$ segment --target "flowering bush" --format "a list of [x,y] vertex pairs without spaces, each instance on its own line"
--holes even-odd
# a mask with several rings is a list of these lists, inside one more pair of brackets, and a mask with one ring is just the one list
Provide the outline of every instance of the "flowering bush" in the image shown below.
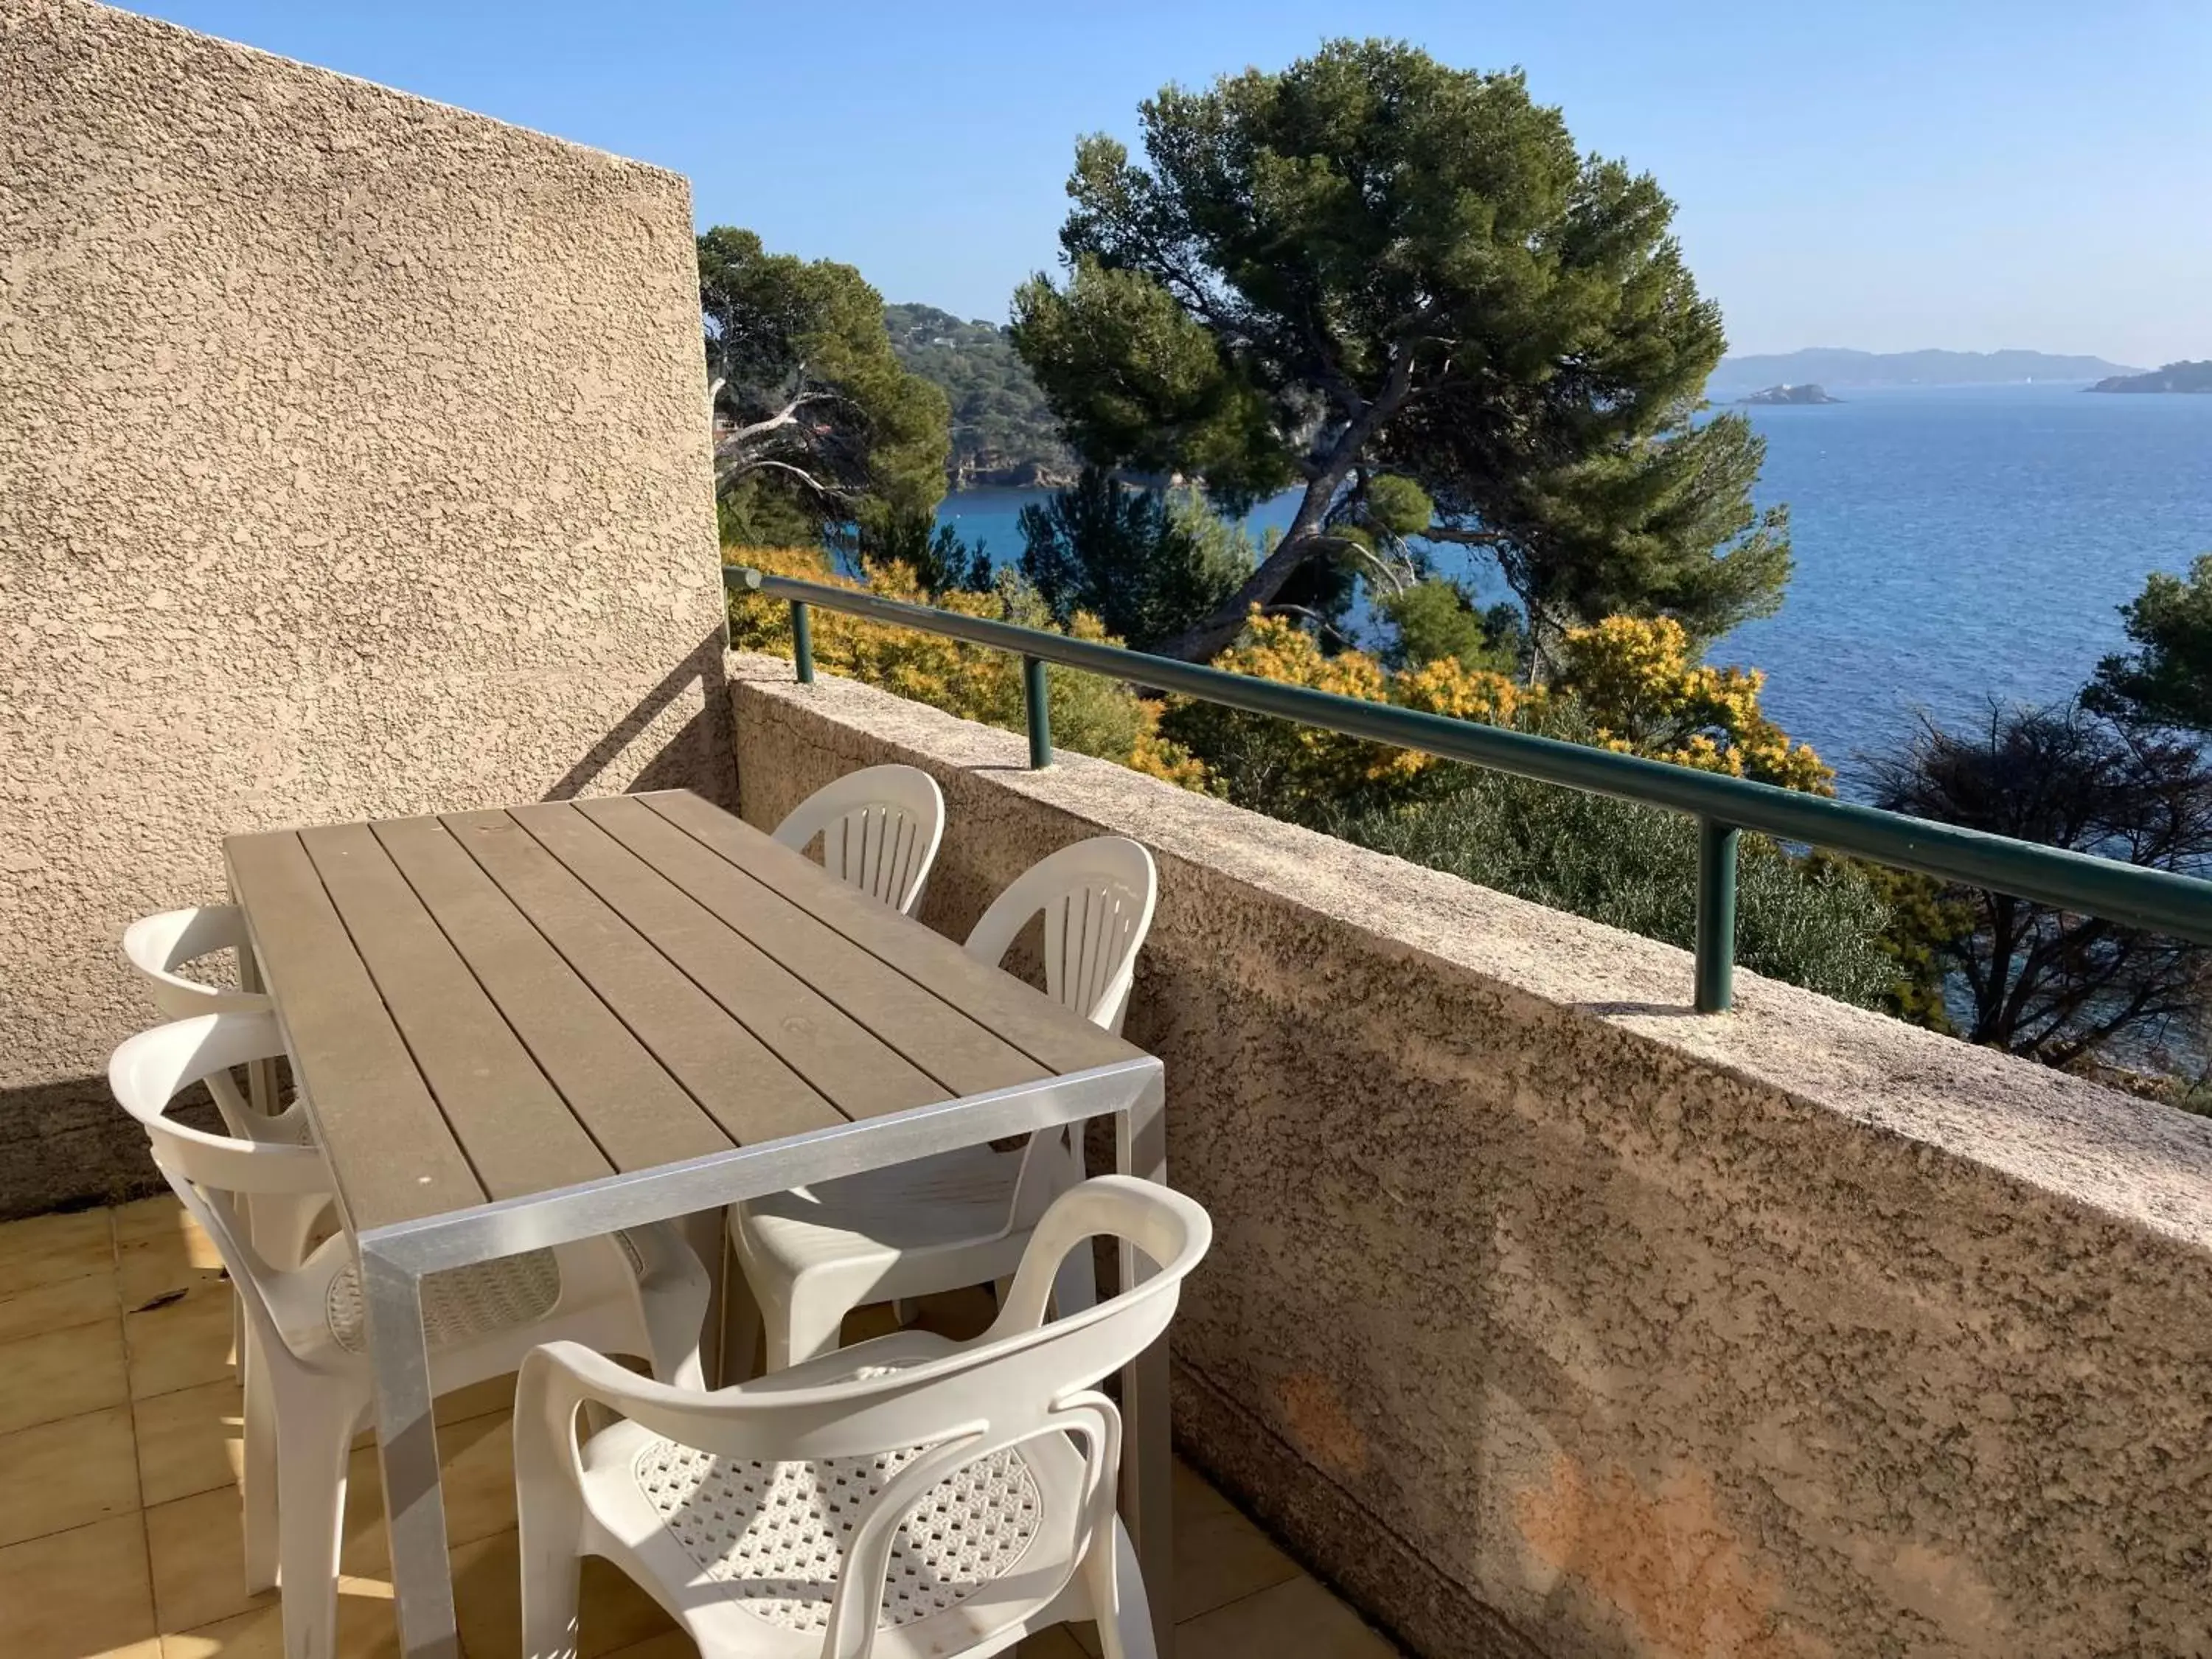
[[[1026,725],[1020,661],[1010,653],[922,630],[887,625],[818,606],[812,608],[812,650],[818,667],[969,719],[1018,731]],[[1048,675],[1055,744],[1114,761],[1188,787],[1203,787],[1203,769],[1158,732],[1158,710],[1121,682],[1053,665]],[[1079,611],[1064,630],[1054,627],[1041,599],[1010,572],[1001,572],[998,586],[988,592],[946,592],[933,601],[939,608],[1098,641],[1109,640],[1096,618]],[[793,652],[788,604],[753,592],[738,592],[729,601],[732,648],[789,656]],[[774,574],[855,589],[865,585],[836,574],[818,549],[728,548],[724,559]],[[915,572],[902,562],[867,565],[866,587],[884,597],[918,604],[932,603]]]
[[[1313,636],[1287,618],[1255,614],[1238,644],[1216,659],[1216,667],[1368,701],[1520,729],[1565,726],[1579,741],[1821,794],[1832,793],[1832,774],[1809,748],[1792,742],[1759,708],[1764,676],[1757,671],[1712,668],[1692,660],[1688,636],[1674,620],[1615,617],[1566,636],[1562,677],[1549,685],[1529,685],[1447,656],[1395,672],[1359,651],[1324,655]],[[1178,702],[1166,716],[1165,729],[1205,762],[1231,799],[1308,823],[1340,811],[1387,805],[1443,764],[1425,754],[1213,706]]]
[[1713,667],[1694,661],[1689,635],[1678,622],[1666,617],[1646,619],[1617,616],[1565,635],[1557,690],[1582,704],[1602,746],[1818,794],[1833,794],[1833,773],[1808,746],[1795,743],[1760,710],[1759,699],[1765,681],[1763,671]]

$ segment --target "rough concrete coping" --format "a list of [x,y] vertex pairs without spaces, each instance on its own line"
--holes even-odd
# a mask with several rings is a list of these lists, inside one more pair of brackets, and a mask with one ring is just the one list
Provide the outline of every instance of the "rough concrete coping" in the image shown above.
[[317,77],[391,105],[404,112],[433,110],[453,118],[456,125],[471,125],[510,135],[522,134],[606,166],[610,170],[629,173],[690,193],[688,176],[520,124],[219,36],[94,0],[10,0],[11,9],[20,4],[24,21],[55,27],[67,25],[75,13],[78,22],[108,27],[129,27],[168,36],[198,52],[219,52],[234,56],[240,69],[253,73],[257,64],[282,64],[288,72]]
[[811,688],[796,685],[787,660],[747,653],[732,657],[730,672],[740,722],[749,698],[762,698],[844,723],[948,765],[991,773],[996,785],[1146,843],[1157,854],[1197,864],[1367,936],[1380,951],[1446,963],[1516,992],[1608,1024],[1820,1109],[1981,1165],[2118,1220],[2212,1255],[2212,1122],[1739,969],[1733,1013],[1700,1016],[1689,1006],[1693,961],[1687,951],[1510,896],[1170,785],[1109,763],[1066,753],[1045,773],[1028,770],[1025,739],[826,673]]

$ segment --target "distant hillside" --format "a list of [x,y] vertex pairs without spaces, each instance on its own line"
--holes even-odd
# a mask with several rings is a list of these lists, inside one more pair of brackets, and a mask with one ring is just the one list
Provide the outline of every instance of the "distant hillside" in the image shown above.
[[921,304],[888,304],[884,313],[893,351],[903,366],[944,388],[953,408],[950,482],[955,489],[988,484],[1054,486],[1073,481],[1079,464],[1060,438],[1058,427],[1039,388],[1015,352],[1006,329],[985,321],[965,321],[937,308]]
[[2212,360],[2175,362],[2153,372],[2111,377],[2099,381],[2087,389],[2097,392],[2139,393],[2212,393]]
[[1720,399],[1781,383],[1816,382],[1832,388],[1872,388],[1916,386],[2001,384],[2032,381],[2091,381],[2139,371],[2094,356],[2068,356],[2019,349],[1981,353],[1929,349],[1886,355],[1837,348],[1812,348],[1785,354],[1724,357],[1708,383],[1708,396]]
[[1813,405],[1832,404],[1843,401],[1830,395],[1819,384],[1773,385],[1738,400],[1741,404],[1754,405]]

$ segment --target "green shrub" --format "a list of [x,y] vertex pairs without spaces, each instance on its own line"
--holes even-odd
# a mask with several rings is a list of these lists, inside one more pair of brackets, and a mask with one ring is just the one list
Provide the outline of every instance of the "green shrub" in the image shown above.
[[[1696,825],[1680,815],[1528,780],[1455,767],[1456,786],[1433,799],[1343,816],[1327,827],[1346,839],[1522,898],[1685,947],[1694,945],[1698,854]],[[1888,908],[1864,873],[1849,864],[1795,855],[1765,836],[1740,837],[1736,960],[1746,968],[1857,1006],[1879,1006],[1898,978],[1898,964],[1881,943]]]

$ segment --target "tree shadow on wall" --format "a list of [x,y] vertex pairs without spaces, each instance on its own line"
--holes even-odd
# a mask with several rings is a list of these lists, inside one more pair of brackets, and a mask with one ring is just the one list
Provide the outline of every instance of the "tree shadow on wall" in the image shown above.
[[[563,800],[593,793],[689,789],[733,811],[736,808],[735,753],[724,657],[724,630],[718,625],[547,791],[544,800]],[[646,758],[632,776],[603,777],[630,754],[639,739],[673,708],[690,704],[692,712],[679,728]]]

